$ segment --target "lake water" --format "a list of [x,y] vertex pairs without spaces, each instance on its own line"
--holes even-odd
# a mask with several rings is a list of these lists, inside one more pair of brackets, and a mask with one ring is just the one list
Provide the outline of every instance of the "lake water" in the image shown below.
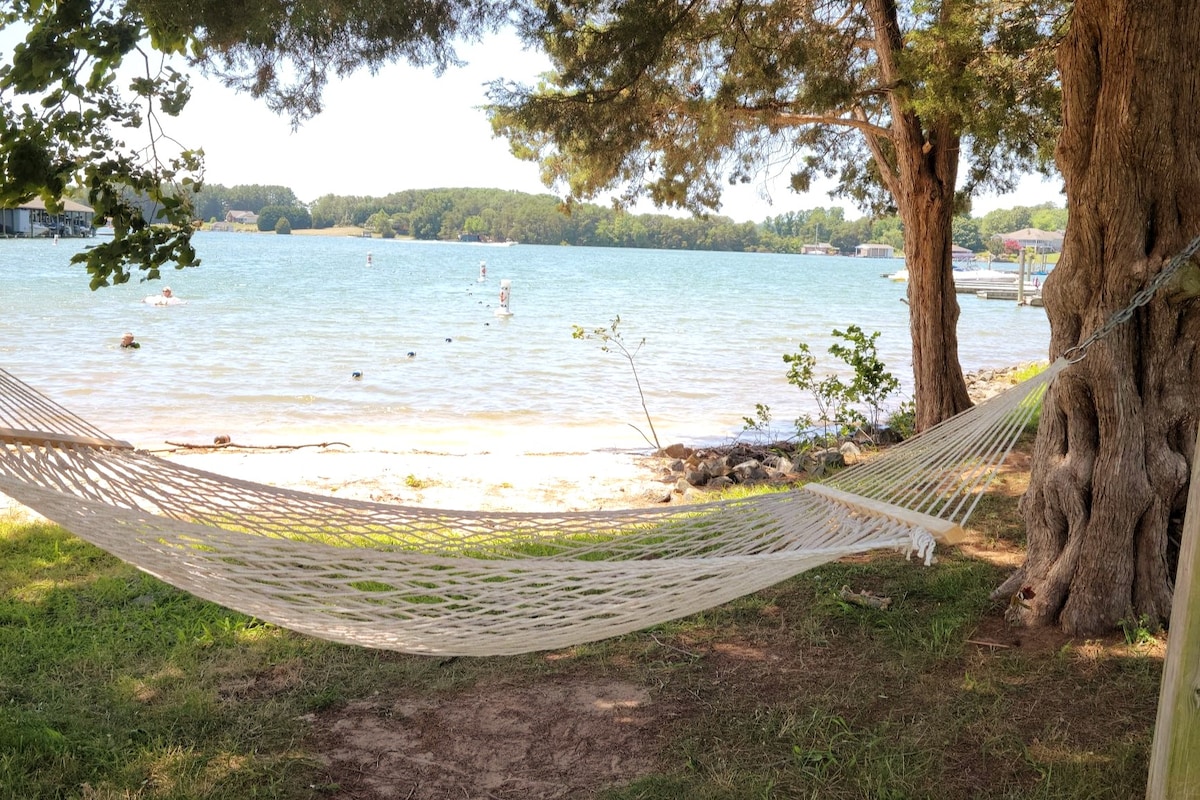
[[[807,341],[828,372],[840,364],[826,353],[832,329],[854,324],[879,333],[879,353],[911,396],[911,358],[905,286],[880,277],[902,266],[901,261],[836,257],[388,241],[334,237],[198,233],[194,239],[203,265],[164,273],[165,280],[89,291],[87,273],[68,259],[88,241],[0,240],[0,365],[110,434],[149,447],[168,441],[208,442],[221,433],[242,444],[296,444],[338,440],[356,447],[450,452],[513,449],[537,452],[644,448],[645,417],[627,360],[593,342],[572,339],[572,326],[605,327],[619,314],[623,338],[631,347],[645,339],[635,364],[661,442],[709,443],[734,437],[759,403],[768,404],[781,429],[812,409],[807,397],[786,382],[783,356]],[[1044,310],[960,295],[960,359],[966,371],[1046,358],[1050,333]],[[159,308],[141,302],[168,284],[186,304]],[[496,317],[500,280],[511,280],[510,317]],[[141,350],[121,350],[118,340],[126,329],[135,333]],[[487,280],[479,281],[479,262],[487,261]]]

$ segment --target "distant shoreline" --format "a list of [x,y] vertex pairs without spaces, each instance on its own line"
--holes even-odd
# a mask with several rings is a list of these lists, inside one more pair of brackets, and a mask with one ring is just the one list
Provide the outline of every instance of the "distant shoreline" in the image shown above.
[[[374,234],[364,236],[365,229],[357,226],[335,226],[324,228],[292,229],[290,235],[316,237],[341,237],[375,239],[381,240],[384,238]],[[262,234],[277,235],[275,231],[262,231],[250,225],[239,225],[231,231],[215,231],[207,225],[199,229],[205,232],[220,233],[241,233],[258,235]],[[397,235],[388,238],[389,241],[421,241],[410,235]],[[489,242],[477,242],[474,244],[493,244]],[[502,242],[497,244],[515,244],[515,242]],[[436,240],[449,242],[454,240]]]
[[[369,238],[363,236],[364,229],[357,226],[334,226],[327,228],[319,228],[293,229],[291,235],[312,236],[345,236],[363,238]],[[411,238],[409,237],[394,237],[397,238]],[[373,234],[370,238],[376,238]],[[265,233],[273,233],[269,231]]]
[[[290,235],[307,236],[326,236],[335,237],[344,236],[354,238],[368,238],[363,236],[364,229],[357,226],[334,226],[326,228],[315,228],[293,229]],[[210,226],[206,225],[200,229],[205,232],[222,233],[230,232],[234,233],[279,235],[274,230],[262,231],[251,225],[239,225],[232,231],[214,231]],[[412,237],[402,236],[396,236],[395,239],[409,239]],[[377,238],[373,234],[370,238]]]

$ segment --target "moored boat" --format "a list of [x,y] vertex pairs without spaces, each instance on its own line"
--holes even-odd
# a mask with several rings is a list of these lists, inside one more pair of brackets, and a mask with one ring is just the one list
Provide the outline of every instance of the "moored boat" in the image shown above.
[[[981,291],[996,291],[1005,289],[1016,291],[1019,277],[1017,272],[985,268],[963,267],[955,267],[952,274],[957,293],[975,293]],[[1036,278],[1027,278],[1024,285],[1024,291],[1029,294],[1040,293],[1040,280]],[[899,282],[907,281],[909,277],[907,268],[903,268],[884,276],[891,280]]]

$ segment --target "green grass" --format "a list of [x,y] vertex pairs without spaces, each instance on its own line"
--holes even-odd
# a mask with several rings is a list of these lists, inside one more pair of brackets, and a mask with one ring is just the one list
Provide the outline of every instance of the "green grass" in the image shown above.
[[[1143,793],[1161,662],[1156,656],[1117,646],[1064,644],[1058,651],[1024,653],[1017,649],[990,651],[967,642],[992,608],[986,594],[1002,573],[980,562],[953,556],[929,574],[913,570],[897,559],[827,566],[775,588],[660,631],[700,652],[716,641],[739,635],[761,642],[776,639],[774,653],[790,647],[792,656],[774,664],[774,670],[798,669],[792,681],[782,681],[765,668],[752,682],[754,698],[718,694],[714,685],[712,707],[675,732],[666,753],[674,768],[602,794],[605,800],[688,798],[1085,798],[1131,798]],[[839,601],[834,588],[847,584],[894,598],[886,612]],[[804,621],[782,634],[774,631],[776,615],[765,610],[804,607]],[[700,658],[688,668],[717,680]]]
[[[555,685],[617,680],[647,689],[656,726],[638,745],[654,757],[653,769],[612,786],[597,784],[578,796],[620,800],[772,798],[956,800],[960,798],[1125,800],[1143,793],[1161,664],[1151,633],[1106,641],[988,648],[967,641],[1007,634],[987,593],[1005,576],[1000,568],[950,552],[929,570],[889,554],[826,565],[770,589],[656,628],[562,651],[509,658],[436,659],[334,645],[288,632],[172,589],[50,525],[0,520],[0,798],[111,800],[374,797],[345,787],[355,776],[324,763],[330,733],[353,706],[391,709],[409,697],[433,698],[445,706],[490,687]],[[842,586],[893,598],[887,611],[848,604],[837,596]],[[1012,504],[998,501],[986,510],[996,531],[1014,527]],[[562,741],[564,752],[589,753],[589,741]],[[1003,545],[1013,539],[1003,532],[987,535]],[[488,796],[481,790],[464,787],[464,796]],[[449,765],[471,775],[471,763]]]
[[316,797],[310,786],[318,776],[316,757],[298,745],[308,730],[297,718],[372,692],[380,682],[432,681],[436,686],[454,682],[456,671],[441,672],[435,661],[338,646],[298,636],[180,592],[124,564],[52,525],[2,522],[0,534],[0,798],[112,797],[181,798]]
[[[695,551],[697,542],[722,537],[728,514],[740,514],[738,501],[757,495],[787,491],[794,486],[734,486],[719,508],[674,513],[660,520],[632,521],[624,527],[614,527],[615,522],[565,523],[561,530],[538,524],[502,530],[485,521],[472,526],[457,516],[385,525],[381,523],[355,524],[344,518],[332,523],[296,515],[285,521],[246,514],[236,516],[210,515],[197,522],[212,527],[266,538],[309,542],[338,548],[369,548],[391,551],[405,551],[488,560],[540,556],[565,556],[587,561],[646,557],[647,549],[662,544],[665,552],[682,542]],[[214,549],[199,538],[188,543],[189,547],[202,551]],[[613,543],[613,549],[595,549]]]
[[1018,384],[1030,379],[1043,372],[1049,367],[1048,363],[1033,362],[1020,366],[1012,372],[1011,379],[1014,384]]

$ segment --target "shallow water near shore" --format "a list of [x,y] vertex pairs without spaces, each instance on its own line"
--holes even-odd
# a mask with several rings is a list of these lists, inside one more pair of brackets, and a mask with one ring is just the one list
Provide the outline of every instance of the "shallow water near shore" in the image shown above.
[[[630,348],[645,340],[634,361],[659,440],[703,444],[731,440],[760,403],[768,405],[781,431],[812,408],[810,400],[786,382],[783,356],[807,341],[826,372],[842,365],[826,353],[832,329],[854,324],[879,333],[880,355],[911,396],[911,358],[905,286],[880,276],[901,267],[901,261],[817,256],[411,242],[338,237],[198,233],[194,240],[203,265],[92,292],[84,269],[68,262],[88,241],[0,240],[0,366],[110,434],[149,447],[169,441],[203,443],[225,434],[237,443],[265,445],[339,441],[356,448],[453,452],[492,451],[561,452],[646,449],[647,422],[628,361],[594,341],[573,340],[572,327],[605,328],[620,315],[620,332]],[[1050,332],[1044,310],[960,295],[959,358],[967,371],[1046,358]],[[141,301],[169,285],[185,304],[157,308]],[[497,317],[500,280],[511,281],[510,317]],[[133,331],[142,348],[130,352],[118,346],[123,331]]]

